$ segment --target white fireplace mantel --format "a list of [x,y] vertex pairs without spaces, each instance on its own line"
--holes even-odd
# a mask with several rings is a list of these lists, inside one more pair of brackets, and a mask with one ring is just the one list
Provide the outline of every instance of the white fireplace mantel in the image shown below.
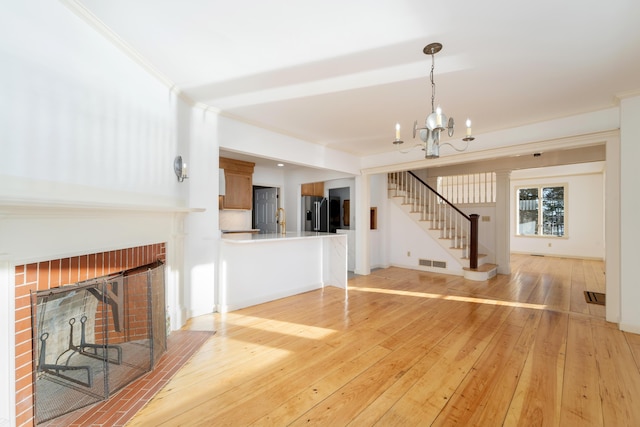
[[197,208],[163,205],[101,203],[90,202],[86,203],[69,202],[50,200],[52,201],[33,201],[25,199],[5,199],[0,201],[0,219],[14,216],[22,218],[27,217],[75,216],[83,216],[101,214],[113,214],[124,213],[128,214],[135,213],[185,213],[204,212],[205,208]]
[[167,242],[167,269],[173,273],[167,278],[167,287],[173,291],[168,296],[167,304],[173,311],[171,316],[178,318],[177,314],[186,310],[181,304],[183,281],[182,262],[177,255],[183,253],[185,217],[202,213],[206,209],[144,203],[136,204],[125,203],[71,202],[53,200],[37,201],[14,198],[0,198],[0,302],[0,349],[0,391],[0,425],[11,425],[15,419],[15,309],[15,266],[19,265],[163,242]]

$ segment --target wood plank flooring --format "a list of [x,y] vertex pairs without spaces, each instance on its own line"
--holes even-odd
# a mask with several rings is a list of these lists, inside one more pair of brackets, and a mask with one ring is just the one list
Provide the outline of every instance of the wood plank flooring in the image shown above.
[[221,315],[213,314],[192,319],[185,328],[217,331],[178,373],[132,420],[128,426],[300,426],[304,425],[343,426],[435,425],[492,426],[640,426],[640,336],[623,332],[604,320],[604,306],[585,303],[584,290],[604,292],[604,265],[599,261],[512,255],[512,275],[500,275],[486,282],[471,282],[458,277],[394,268],[376,270],[370,275],[350,278],[348,300],[344,290],[330,287]]

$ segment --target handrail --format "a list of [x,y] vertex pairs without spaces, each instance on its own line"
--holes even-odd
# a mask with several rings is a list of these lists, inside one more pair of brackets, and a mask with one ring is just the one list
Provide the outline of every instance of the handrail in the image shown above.
[[407,171],[410,175],[417,179],[417,180],[428,188],[445,202],[451,207],[468,220],[471,221],[471,218],[451,203],[443,196],[435,190],[429,185],[411,171]]

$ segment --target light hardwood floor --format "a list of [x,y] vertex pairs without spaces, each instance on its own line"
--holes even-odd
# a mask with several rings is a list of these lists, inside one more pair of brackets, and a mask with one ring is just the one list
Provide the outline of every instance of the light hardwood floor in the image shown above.
[[186,328],[218,331],[175,377],[128,425],[132,426],[255,425],[282,426],[320,425],[333,426],[447,425],[482,426],[640,426],[640,336],[623,332],[604,320],[604,307],[585,303],[584,290],[604,292],[604,263],[596,261],[513,255],[511,276],[501,275],[486,282],[471,282],[458,277],[394,268],[375,270],[370,276],[357,276],[349,281],[348,301],[343,290],[330,287],[222,315],[216,314],[192,319]]

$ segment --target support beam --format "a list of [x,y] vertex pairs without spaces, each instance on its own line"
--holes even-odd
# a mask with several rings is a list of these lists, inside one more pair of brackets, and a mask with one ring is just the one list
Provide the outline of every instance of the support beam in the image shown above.
[[496,261],[499,274],[511,274],[510,263],[510,207],[511,203],[510,186],[510,180],[511,170],[503,170],[496,172],[496,243],[495,249]]

